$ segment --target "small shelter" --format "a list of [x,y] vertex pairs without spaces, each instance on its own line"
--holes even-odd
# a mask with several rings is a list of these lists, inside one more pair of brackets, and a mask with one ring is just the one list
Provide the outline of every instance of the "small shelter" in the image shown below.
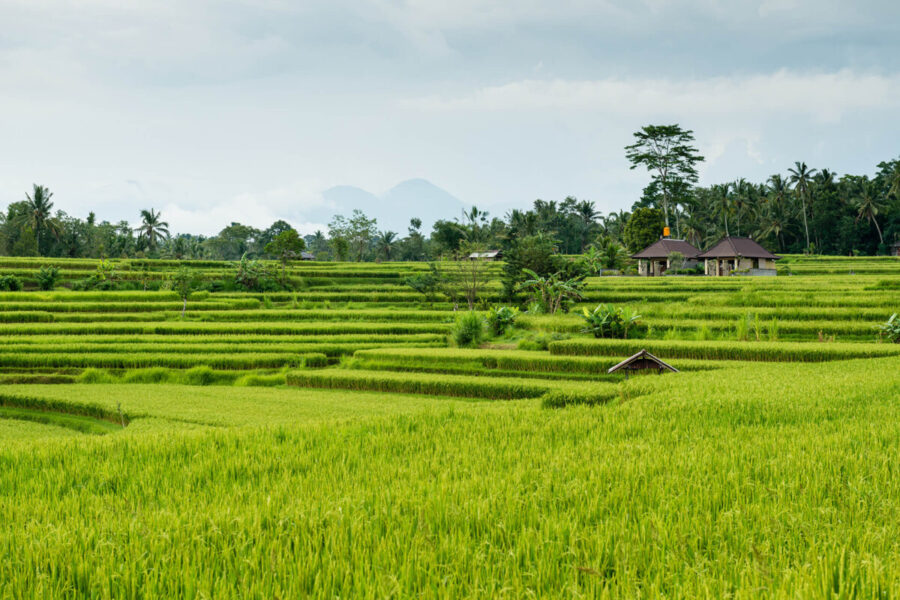
[[615,373],[619,371],[624,371],[627,380],[630,373],[649,372],[656,371],[658,375],[666,371],[677,373],[678,370],[650,353],[646,349],[642,349],[641,351],[626,359],[607,370],[609,374]]
[[705,261],[705,274],[711,276],[726,276],[736,273],[758,276],[772,276],[776,275],[775,261],[780,258],[764,248],[754,240],[744,237],[725,237],[710,249],[700,254],[698,258]]
[[889,253],[891,256],[895,256],[900,257],[900,241],[897,241],[892,244],[889,248]]
[[471,253],[468,257],[469,260],[476,260],[491,261],[498,260],[502,258],[502,250],[490,250],[485,252],[475,252]]
[[315,255],[309,252],[303,251],[300,256],[300,260],[305,261],[313,261],[316,259]]
[[630,257],[638,260],[638,271],[641,276],[660,276],[672,267],[670,256],[674,251],[684,255],[684,263],[681,268],[691,269],[695,267],[700,263],[697,257],[701,251],[684,240],[663,237],[643,250]]

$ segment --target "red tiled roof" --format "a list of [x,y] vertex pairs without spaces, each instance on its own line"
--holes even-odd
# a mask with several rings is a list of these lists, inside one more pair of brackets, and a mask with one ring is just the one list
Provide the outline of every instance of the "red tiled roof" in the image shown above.
[[697,257],[702,259],[709,258],[730,258],[734,257],[753,258],[763,258],[776,260],[780,258],[767,250],[750,238],[738,237],[726,237],[710,249]]
[[667,258],[671,252],[680,252],[686,258],[695,258],[701,251],[684,240],[666,238],[662,238],[641,251],[631,256],[631,258],[642,259],[660,259]]

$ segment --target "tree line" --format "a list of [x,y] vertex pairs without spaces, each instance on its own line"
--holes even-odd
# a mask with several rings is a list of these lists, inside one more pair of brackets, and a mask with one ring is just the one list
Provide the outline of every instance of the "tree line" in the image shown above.
[[172,234],[161,213],[152,208],[140,211],[139,223],[98,221],[93,211],[84,220],[53,209],[53,193],[46,187],[38,185],[0,214],[0,255],[17,256],[117,258],[157,258],[227,260],[298,257],[303,250],[318,260],[355,261],[427,261],[491,249],[515,252],[530,245],[550,244],[558,254],[591,254],[607,268],[622,268],[628,253],[637,251],[660,236],[663,225],[670,227],[673,235],[704,249],[726,235],[752,237],[774,252],[849,255],[883,255],[900,236],[900,159],[880,162],[874,176],[839,174],[825,168],[811,168],[801,161],[760,183],[743,180],[697,187],[697,166],[704,160],[693,145],[693,132],[676,125],[648,126],[635,133],[635,142],[624,150],[633,168],[646,168],[651,180],[630,210],[601,214],[593,202],[570,197],[560,201],[536,199],[530,209],[514,209],[499,217],[472,206],[457,218],[437,221],[430,232],[423,231],[421,219],[411,215],[406,233],[379,229],[377,220],[356,209],[349,215],[335,215],[325,230],[299,237],[292,226],[282,219],[263,229],[234,222],[215,235]]

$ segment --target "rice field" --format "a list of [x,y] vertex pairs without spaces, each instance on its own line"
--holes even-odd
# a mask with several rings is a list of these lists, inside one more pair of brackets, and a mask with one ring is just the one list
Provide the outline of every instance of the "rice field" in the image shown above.
[[[446,294],[427,299],[403,284],[406,277],[428,271],[423,263],[303,263],[289,269],[295,291],[265,293],[218,289],[234,266],[213,261],[191,261],[198,288],[185,303],[166,284],[178,261],[117,261],[121,290],[70,290],[98,268],[95,260],[54,261],[63,275],[56,290],[39,291],[33,277],[44,260],[0,257],[0,275],[16,274],[25,290],[0,293],[0,540],[0,597],[185,598],[269,597],[588,598],[886,598],[900,596],[900,345],[880,340],[875,328],[900,309],[900,259],[790,256],[779,262],[778,278],[598,277],[588,279],[583,299],[569,314],[522,314],[508,333],[487,337],[476,349],[453,346],[454,302]],[[602,303],[630,306],[647,326],[638,339],[598,339],[581,332],[580,309]],[[677,374],[634,376],[606,373],[610,366],[645,348],[681,371]],[[478,313],[501,303],[500,266],[491,264]]]

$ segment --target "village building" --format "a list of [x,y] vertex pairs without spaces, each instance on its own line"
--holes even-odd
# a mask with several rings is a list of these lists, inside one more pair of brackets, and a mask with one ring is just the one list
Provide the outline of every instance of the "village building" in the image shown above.
[[678,373],[678,370],[647,351],[646,348],[642,350],[610,368],[606,371],[610,374],[619,372],[623,372],[627,380],[629,374],[646,373],[654,373],[661,374],[665,372],[671,372]]
[[638,260],[638,274],[644,276],[661,276],[668,270],[672,268],[671,255],[675,252],[680,253],[684,258],[684,263],[678,268],[687,269],[695,268],[699,263],[698,257],[700,250],[684,240],[674,239],[663,237],[643,250],[630,257]]
[[727,276],[733,274],[743,274],[757,276],[772,276],[776,275],[775,261],[780,258],[767,250],[750,238],[738,237],[726,237],[710,249],[700,254],[698,258],[704,260],[706,276]]
[[900,241],[898,241],[894,243],[889,247],[889,255],[894,256],[900,257]]
[[491,261],[500,260],[502,257],[502,250],[490,250],[485,252],[474,252],[470,254],[467,258],[470,260],[474,260]]

